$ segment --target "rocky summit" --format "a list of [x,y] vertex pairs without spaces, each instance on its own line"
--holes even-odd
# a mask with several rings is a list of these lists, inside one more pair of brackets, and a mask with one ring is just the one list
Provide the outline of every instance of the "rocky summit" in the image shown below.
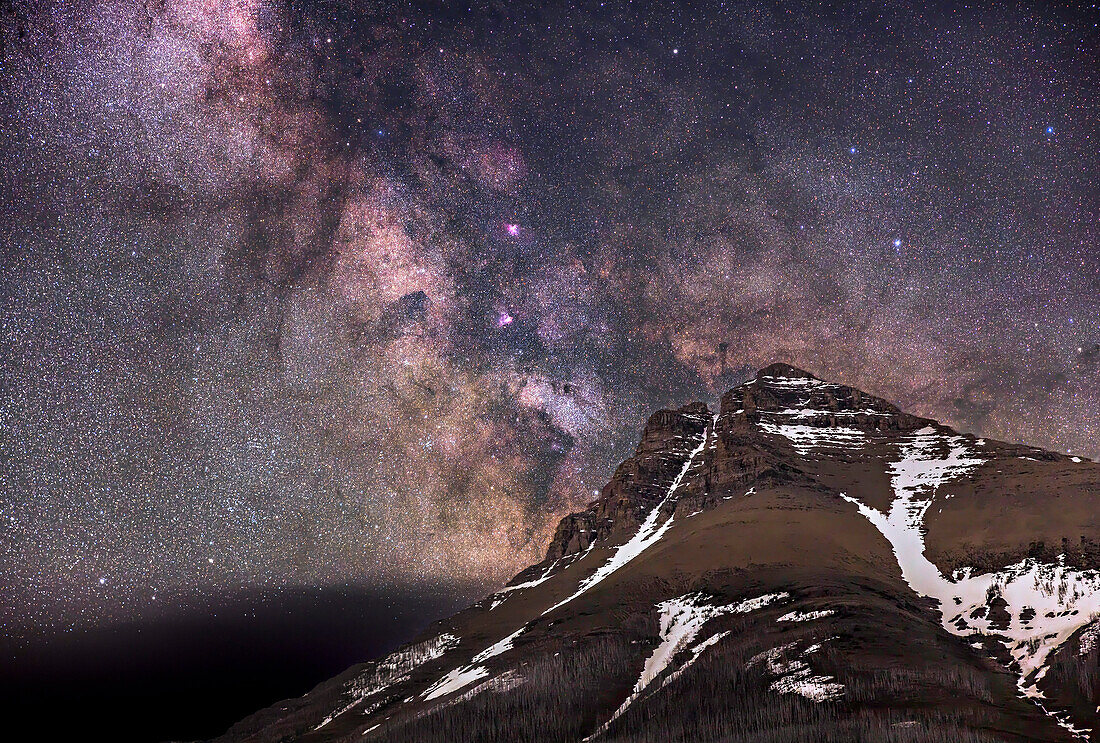
[[541,563],[529,567],[506,586],[388,656],[357,666],[300,697],[259,712],[231,728],[220,741],[720,741],[729,742],[880,741],[961,742],[1089,740],[1100,714],[1100,465],[1074,457],[966,435],[855,389],[777,363],[722,396],[718,412],[698,402],[650,416],[637,447],[589,507],[562,519]]

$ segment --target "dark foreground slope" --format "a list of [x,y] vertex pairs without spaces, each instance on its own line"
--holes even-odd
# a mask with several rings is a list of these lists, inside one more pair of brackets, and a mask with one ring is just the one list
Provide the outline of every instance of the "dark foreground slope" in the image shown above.
[[850,388],[778,364],[723,396],[717,415],[700,403],[652,415],[638,448],[588,509],[563,519],[543,561],[520,574],[506,588],[442,623],[391,656],[352,668],[304,696],[259,712],[229,730],[222,741],[809,741],[1064,741],[1087,738],[1100,702],[1098,659],[1100,466],[1053,453],[965,436]]

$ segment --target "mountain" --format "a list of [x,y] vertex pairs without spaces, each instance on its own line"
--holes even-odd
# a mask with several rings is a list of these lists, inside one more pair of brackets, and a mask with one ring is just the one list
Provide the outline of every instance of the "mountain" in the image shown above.
[[257,713],[231,728],[219,741],[715,741],[767,743],[815,741],[1084,741],[1100,721],[1100,468],[1082,459],[962,434],[855,389],[777,363],[722,396],[717,414],[698,402],[651,416],[636,447],[588,509],[563,518],[543,560],[482,601],[433,627],[415,642],[382,659],[354,667],[303,696]]

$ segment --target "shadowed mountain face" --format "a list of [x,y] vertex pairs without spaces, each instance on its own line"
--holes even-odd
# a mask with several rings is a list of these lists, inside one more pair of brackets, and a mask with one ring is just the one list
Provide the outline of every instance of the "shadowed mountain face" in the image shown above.
[[304,696],[259,712],[228,730],[222,741],[453,741],[1071,741],[1100,726],[1100,466],[1078,458],[967,436],[849,387],[833,384],[786,365],[773,365],[723,396],[717,413],[700,402],[651,416],[634,455],[621,464],[594,503],[562,520],[542,562],[524,571],[502,590],[427,631],[418,641],[380,660],[354,667]]

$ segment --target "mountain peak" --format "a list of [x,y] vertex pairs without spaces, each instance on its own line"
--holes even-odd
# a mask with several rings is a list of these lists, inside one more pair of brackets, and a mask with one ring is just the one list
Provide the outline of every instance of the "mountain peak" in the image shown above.
[[222,743],[443,741],[492,737],[523,743],[665,740],[724,741],[746,729],[775,740],[957,741],[1071,743],[1077,729],[1100,728],[1097,659],[1100,655],[1100,542],[1095,504],[1100,490],[1100,466],[1049,452],[964,435],[856,389],[824,380],[786,364],[774,364],[723,396],[717,417],[702,402],[657,411],[647,420],[638,445],[587,509],[563,517],[544,558],[498,591],[386,657],[354,668],[302,697],[258,713],[229,730]]
[[754,378],[726,392],[721,399],[720,416],[729,426],[741,421],[752,430],[772,434],[794,433],[800,435],[805,434],[807,428],[819,429],[822,434],[850,429],[907,431],[930,425],[937,425],[935,421],[908,414],[888,401],[849,386],[824,380],[806,371],[785,363],[775,363],[760,370]]
[[774,363],[758,371],[756,379],[767,377],[798,379],[818,379],[816,376],[804,370],[785,363]]

